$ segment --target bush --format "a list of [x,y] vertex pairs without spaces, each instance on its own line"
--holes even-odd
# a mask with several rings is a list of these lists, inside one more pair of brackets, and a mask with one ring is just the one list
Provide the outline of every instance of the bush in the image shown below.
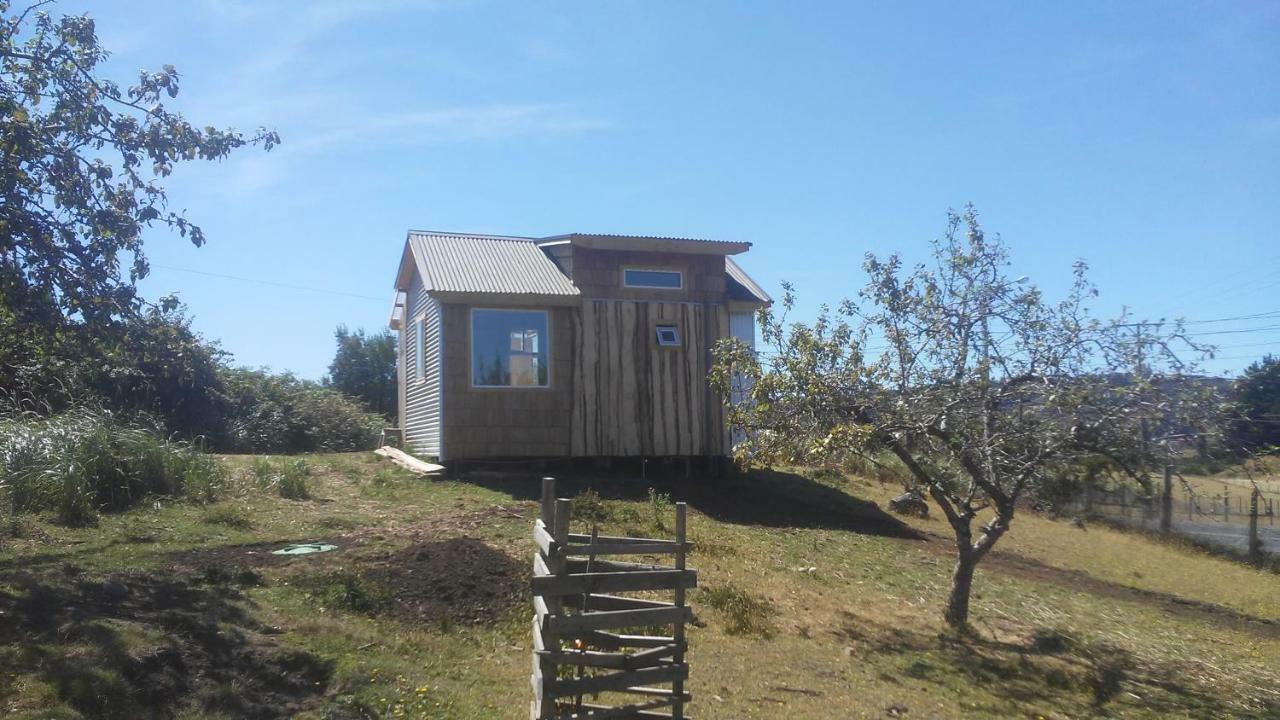
[[282,498],[305,500],[311,497],[308,481],[310,467],[304,459],[298,458],[292,460],[283,458],[276,461],[266,457],[259,457],[254,460],[252,468],[253,473],[260,487],[278,493]]
[[153,429],[123,423],[106,411],[79,408],[50,418],[20,415],[0,419],[0,486],[14,512],[53,511],[59,521],[72,525],[91,524],[98,512],[123,511],[150,496],[184,497],[197,502],[209,502],[217,498],[225,488],[226,472],[220,464],[191,443],[170,441]]
[[333,571],[304,574],[293,579],[292,584],[304,592],[307,597],[327,608],[336,608],[351,612],[371,615],[376,614],[387,607],[391,601],[390,593],[384,588],[359,573],[340,569]]
[[727,622],[726,632],[731,635],[753,635],[765,638],[772,637],[776,631],[774,619],[778,609],[766,597],[754,595],[734,585],[728,585],[720,587],[709,587],[698,591],[697,597],[699,601],[725,615]]
[[220,445],[234,452],[282,453],[367,450],[375,447],[385,421],[381,416],[367,411],[356,401],[338,392],[288,374],[274,375],[261,370],[239,369],[223,369],[222,374],[226,395],[226,429]]
[[205,523],[222,525],[233,528],[243,530],[251,528],[253,524],[250,512],[241,505],[229,503],[221,503],[210,506],[202,518]]

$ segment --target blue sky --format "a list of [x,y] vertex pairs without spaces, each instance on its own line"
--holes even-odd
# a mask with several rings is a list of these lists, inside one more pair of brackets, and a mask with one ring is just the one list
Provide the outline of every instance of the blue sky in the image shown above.
[[[155,274],[142,285],[149,296],[178,290],[205,336],[219,339],[238,361],[320,377],[332,355],[334,325],[379,329],[385,322],[396,265],[407,228],[542,235],[579,231],[690,236],[753,242],[742,264],[772,293],[783,279],[797,284],[803,316],[860,288],[862,254],[898,251],[917,260],[944,228],[946,210],[970,201],[1012,248],[1016,268],[1053,293],[1064,287],[1075,258],[1088,260],[1106,314],[1127,305],[1147,318],[1215,319],[1280,310],[1280,9],[1276,2],[876,3],[820,2],[265,2],[208,0],[191,2],[62,2],[54,12],[90,12],[113,55],[106,71],[120,82],[168,62],[184,74],[178,107],[200,124],[278,129],[284,143],[272,153],[246,149],[224,163],[181,166],[169,182],[171,202],[203,226],[211,242],[199,250],[157,229],[147,239]],[[1247,331],[1202,337],[1224,346],[1211,371],[1235,372],[1266,352],[1280,352],[1280,318],[1194,325],[1201,332]],[[321,289],[316,292],[198,274],[190,270]]]

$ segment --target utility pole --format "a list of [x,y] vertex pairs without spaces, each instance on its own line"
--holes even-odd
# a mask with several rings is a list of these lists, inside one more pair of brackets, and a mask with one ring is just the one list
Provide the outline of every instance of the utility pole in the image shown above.
[[[1150,434],[1147,416],[1144,414],[1140,417],[1141,435],[1139,466],[1139,472],[1144,479],[1147,475],[1147,458],[1149,450]],[[1140,322],[1135,325],[1136,361],[1136,377],[1140,383],[1143,375],[1143,333],[1146,323]]]
[[1161,499],[1160,530],[1162,534],[1169,534],[1172,529],[1172,520],[1173,506],[1172,485],[1173,469],[1171,464],[1165,464],[1164,471],[1163,493]]

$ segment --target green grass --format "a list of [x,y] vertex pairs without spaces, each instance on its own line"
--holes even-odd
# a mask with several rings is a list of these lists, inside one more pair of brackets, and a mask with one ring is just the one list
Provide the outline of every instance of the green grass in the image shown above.
[[0,499],[15,512],[52,512],[58,522],[68,525],[88,525],[95,522],[100,512],[119,512],[152,498],[184,498],[197,503],[211,502],[225,492],[226,474],[223,464],[189,443],[170,441],[154,430],[124,424],[105,411],[78,409],[50,418],[23,416],[0,418]]
[[[1011,532],[977,571],[971,635],[946,633],[940,615],[951,563],[947,528],[938,518],[897,521],[880,511],[898,486],[827,471],[817,473],[756,472],[746,481],[562,479],[562,495],[578,495],[576,529],[596,523],[601,532],[669,536],[675,500],[689,501],[690,565],[699,571],[700,589],[689,595],[699,621],[689,628],[691,713],[698,718],[875,718],[1276,717],[1280,700],[1280,576],[1141,535],[1020,514]],[[29,516],[0,536],[0,714],[14,718],[175,716],[185,718],[234,718],[270,706],[278,715],[320,719],[407,717],[471,720],[528,717],[529,600],[497,603],[478,624],[427,583],[407,597],[405,588],[442,561],[439,542],[463,543],[523,579],[532,546],[528,533],[537,511],[538,480],[470,483],[423,480],[363,453],[281,458],[221,457],[226,498],[216,504],[160,503],[102,516],[97,527],[68,527]],[[310,502],[283,498],[274,477],[301,458]],[[322,539],[339,545],[336,552],[280,560],[268,552],[281,544]]]

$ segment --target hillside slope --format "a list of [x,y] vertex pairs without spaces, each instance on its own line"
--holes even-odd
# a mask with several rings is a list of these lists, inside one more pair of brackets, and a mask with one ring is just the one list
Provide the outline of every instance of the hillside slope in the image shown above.
[[[6,519],[0,561],[0,710],[8,717],[93,717],[526,718],[529,693],[528,573],[536,481],[478,477],[469,482],[421,480],[366,453],[307,457],[311,500],[284,500],[251,482],[251,458],[227,458],[241,480],[233,499],[208,507],[163,503],[103,519],[98,528],[68,529],[29,518]],[[604,533],[661,534],[670,530],[670,498],[687,500],[701,588],[691,596],[699,621],[689,634],[695,718],[941,718],[1122,716],[1139,718],[1280,717],[1280,576],[1137,535],[1025,515],[979,571],[974,606],[975,636],[959,638],[944,633],[940,613],[950,566],[949,536],[937,520],[902,521],[879,510],[894,488],[863,479],[760,471],[735,482],[563,478],[561,494],[592,490],[577,503],[576,517],[597,517]],[[326,539],[337,550],[293,557],[270,554],[285,543]]]

